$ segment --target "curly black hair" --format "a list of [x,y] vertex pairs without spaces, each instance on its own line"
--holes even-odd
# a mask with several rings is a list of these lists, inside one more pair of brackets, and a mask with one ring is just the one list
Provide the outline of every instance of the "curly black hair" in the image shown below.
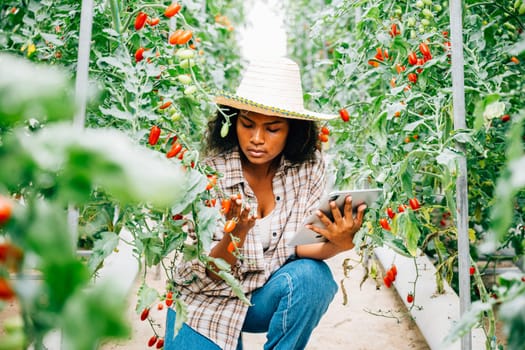
[[[295,164],[314,159],[315,152],[318,148],[318,133],[319,127],[315,121],[295,119],[289,118],[289,132],[283,152],[285,159]],[[229,151],[238,145],[238,140],[235,127],[240,110],[226,106],[219,106],[220,109],[212,120],[208,124],[207,142],[205,152],[206,154],[211,155],[217,154]],[[225,138],[221,136],[221,129],[226,120],[225,114],[230,116],[231,125]]]

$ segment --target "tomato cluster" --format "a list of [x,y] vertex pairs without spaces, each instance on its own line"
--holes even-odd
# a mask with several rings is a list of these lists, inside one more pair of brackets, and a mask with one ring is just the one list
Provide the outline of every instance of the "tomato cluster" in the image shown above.
[[393,285],[392,284],[396,279],[397,273],[397,269],[396,265],[393,264],[386,273],[384,277],[383,278],[384,285],[388,288],[389,288]]
[[[409,205],[411,209],[415,211],[419,209],[420,209],[421,206],[419,200],[415,197],[410,199],[409,200]],[[380,225],[384,230],[390,231],[391,227],[389,222],[387,218],[382,218],[378,220]],[[387,207],[386,212],[387,216],[392,220],[395,218],[396,214],[392,207]],[[405,211],[405,210],[408,206],[405,204],[400,204],[398,207],[398,213],[401,213]]]

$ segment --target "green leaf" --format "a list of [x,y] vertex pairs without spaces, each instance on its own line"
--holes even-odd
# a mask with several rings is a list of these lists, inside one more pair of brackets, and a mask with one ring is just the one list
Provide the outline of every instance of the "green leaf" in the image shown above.
[[232,290],[237,297],[247,305],[251,305],[250,301],[248,300],[243,291],[243,288],[240,282],[230,273],[226,271],[222,270],[216,273],[232,288]]
[[93,249],[91,254],[88,260],[88,265],[89,269],[93,272],[97,270],[99,266],[103,263],[104,259],[110,255],[114,250],[117,246],[119,242],[119,237],[116,233],[112,232],[102,232],[100,238],[95,241]]
[[444,346],[450,345],[468,333],[471,329],[477,325],[482,316],[484,312],[491,310],[493,302],[491,301],[488,303],[484,303],[480,301],[475,301],[477,302],[473,302],[469,310],[465,312],[459,321],[453,326],[451,330],[448,334],[444,341]]
[[92,350],[97,348],[101,339],[116,338],[124,338],[130,336],[130,330],[129,321],[126,316],[127,302],[126,296],[118,292],[120,289],[109,284],[97,285],[89,289],[79,290],[68,302],[62,316],[60,325],[62,329],[63,339],[63,347],[67,349],[86,350]]
[[72,94],[73,89],[67,73],[55,67],[34,64],[22,58],[8,54],[0,53],[0,98],[0,126],[11,126],[15,123],[32,118],[43,120],[54,120],[69,119],[73,117],[75,109],[74,100]]
[[145,284],[142,284],[139,289],[138,294],[138,299],[136,309],[137,314],[140,314],[144,309],[152,307],[150,306],[159,299],[159,295],[156,289],[152,288]]
[[182,327],[184,322],[186,322],[188,317],[188,313],[187,306],[181,299],[178,298],[174,300],[174,306],[176,314],[176,319],[175,321],[173,337],[175,337],[178,333],[178,332]]

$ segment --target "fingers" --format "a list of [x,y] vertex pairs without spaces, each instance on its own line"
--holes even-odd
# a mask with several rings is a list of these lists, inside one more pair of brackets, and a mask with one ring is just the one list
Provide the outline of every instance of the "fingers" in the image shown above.
[[361,226],[363,221],[365,211],[367,207],[366,204],[362,204],[358,207],[356,219],[359,226]]

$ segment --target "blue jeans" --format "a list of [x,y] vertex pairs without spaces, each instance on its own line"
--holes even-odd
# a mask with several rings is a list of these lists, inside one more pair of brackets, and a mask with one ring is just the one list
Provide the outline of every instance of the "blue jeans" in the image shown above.
[[[251,299],[252,305],[248,310],[242,331],[253,333],[266,333],[267,341],[264,346],[264,350],[293,350],[304,349],[313,330],[317,325],[337,292],[337,285],[328,266],[322,261],[307,259],[296,259],[287,263],[277,270],[263,286],[252,293]],[[218,350],[218,346],[186,325],[173,340],[166,337],[165,344],[165,350],[179,349]],[[173,311],[169,310],[167,319],[166,334],[173,330],[175,316]],[[242,334],[237,349],[242,350]]]

